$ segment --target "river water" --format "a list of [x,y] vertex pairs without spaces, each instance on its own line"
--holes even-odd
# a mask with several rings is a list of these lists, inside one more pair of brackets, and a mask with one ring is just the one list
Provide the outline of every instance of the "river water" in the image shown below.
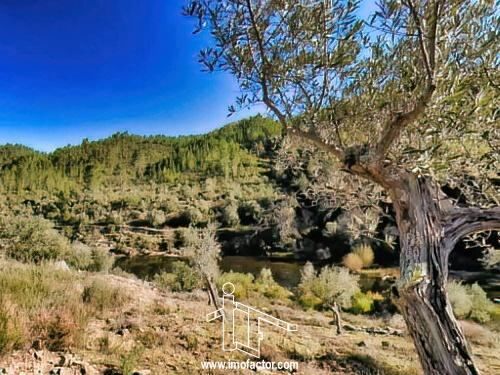
[[[244,256],[226,256],[221,259],[220,266],[223,272],[227,272],[231,271],[245,273],[250,273],[256,276],[260,273],[261,269],[266,268],[270,269],[276,282],[285,287],[291,289],[297,286],[300,280],[300,270],[305,262],[293,261],[286,261],[267,258]],[[121,258],[117,260],[116,265],[125,271],[134,274],[142,279],[150,279],[156,274],[163,272],[170,272],[172,262],[179,260],[179,258],[162,256],[136,256],[129,258]],[[480,272],[450,271],[450,277],[459,280],[463,280],[467,283],[471,283],[478,282],[485,290],[490,298],[500,298],[500,274],[493,272]],[[360,277],[360,285],[363,290],[381,291],[388,287],[389,283],[383,280],[381,276],[376,273],[362,274]]]

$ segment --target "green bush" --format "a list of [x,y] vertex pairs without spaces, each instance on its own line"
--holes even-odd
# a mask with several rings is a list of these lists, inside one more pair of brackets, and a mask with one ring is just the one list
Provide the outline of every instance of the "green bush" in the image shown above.
[[449,282],[447,287],[448,297],[453,309],[455,316],[460,319],[464,319],[468,317],[471,311],[472,307],[472,301],[470,296],[468,293],[467,287],[457,282],[453,281]]
[[240,219],[238,213],[238,206],[236,202],[232,201],[231,200],[224,208],[222,214],[222,220],[223,224],[230,227],[234,227],[239,225],[240,223]]
[[14,218],[2,218],[0,221],[0,237],[3,241],[3,249],[8,257],[26,263],[38,263],[48,260],[62,260],[67,256],[70,251],[70,245],[68,240],[54,229],[51,222],[42,218],[34,217],[16,217]]
[[264,267],[255,281],[256,290],[261,294],[268,298],[272,299],[281,300],[285,300],[289,298],[291,294],[287,289],[279,285],[273,278],[271,270]]
[[358,292],[352,296],[352,305],[350,311],[356,314],[363,314],[372,313],[374,306],[374,300],[370,294],[366,294],[362,292]]
[[114,258],[107,250],[98,248],[93,248],[81,243],[77,242],[72,244],[70,251],[66,255],[64,259],[70,267],[80,270],[95,272],[109,272],[114,263]]
[[80,242],[76,242],[71,245],[71,250],[65,258],[65,260],[69,266],[75,269],[80,270],[89,270],[93,263],[92,255],[92,251],[90,247]]
[[202,287],[202,279],[200,274],[187,264],[181,261],[176,261],[172,263],[172,268],[171,272],[165,272],[155,275],[154,282],[159,288],[176,292],[183,291],[190,291]]
[[457,282],[453,281],[448,283],[447,290],[449,300],[456,316],[461,319],[470,319],[481,323],[485,323],[491,321],[491,316],[494,306],[492,302],[488,299],[484,290],[476,283],[470,286],[467,286]]
[[469,293],[471,297],[472,307],[469,318],[480,323],[485,323],[491,321],[491,312],[494,307],[493,303],[489,300],[484,290],[475,282],[473,285],[469,287]]
[[220,291],[223,285],[228,282],[232,283],[235,287],[234,296],[238,299],[247,299],[250,293],[254,288],[253,282],[255,277],[249,273],[245,274],[231,271],[232,272],[222,273],[217,280],[217,286]]

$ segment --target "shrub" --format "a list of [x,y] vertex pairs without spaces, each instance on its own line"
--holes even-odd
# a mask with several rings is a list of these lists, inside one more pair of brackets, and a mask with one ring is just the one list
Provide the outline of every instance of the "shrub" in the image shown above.
[[226,205],[223,210],[222,215],[222,222],[226,225],[232,227],[239,225],[240,221],[238,213],[238,207],[236,203],[237,202],[232,201]]
[[85,286],[82,295],[82,299],[84,303],[89,305],[97,311],[102,312],[107,309],[120,308],[129,300],[129,298],[124,291],[117,287],[112,286],[100,279],[96,279],[90,284],[92,285]]
[[265,297],[280,300],[285,300],[289,298],[291,294],[287,289],[279,285],[273,278],[271,270],[264,267],[255,281],[257,291],[265,296]]
[[350,253],[343,258],[343,265],[352,271],[359,272],[363,267],[363,261],[358,254]]
[[200,274],[183,261],[176,261],[172,263],[172,272],[165,272],[155,275],[154,282],[159,288],[176,292],[183,291],[191,291],[202,286],[202,279]]
[[0,291],[9,297],[14,304],[25,310],[32,311],[46,304],[63,305],[69,302],[67,296],[74,293],[73,277],[71,273],[58,270],[49,264],[44,264],[39,266],[29,265],[22,265],[9,262],[0,264]]
[[88,315],[80,297],[77,285],[75,275],[70,272],[58,270],[49,264],[43,264],[38,266],[21,264],[12,262],[0,263],[0,351],[9,351],[36,339],[41,340],[49,349],[58,350],[64,350],[79,343],[85,327]]
[[81,304],[70,304],[70,305],[45,308],[39,311],[34,317],[32,323],[31,331],[38,339],[42,341],[48,350],[55,351],[61,351],[80,344],[83,340],[84,331],[88,317],[88,313]]
[[65,257],[65,261],[73,268],[80,270],[84,270],[94,272],[103,272],[107,273],[112,267],[114,263],[114,259],[112,255],[109,254],[107,250],[98,248],[92,248],[80,242],[76,242],[72,244],[71,249]]
[[372,249],[369,245],[365,244],[362,244],[355,246],[351,253],[347,254],[343,259],[343,265],[352,271],[358,272],[363,268],[369,267],[373,264],[374,258],[374,253]]
[[164,212],[160,210],[152,209],[154,210],[150,210],[147,214],[146,220],[148,221],[151,226],[155,227],[159,227],[165,223],[166,217]]
[[90,247],[80,242],[74,242],[71,246],[71,250],[68,254],[65,260],[70,267],[80,270],[88,270],[92,266],[93,262],[92,255],[92,251]]
[[97,272],[101,272],[108,273],[112,267],[114,263],[114,259],[112,255],[110,255],[108,251],[104,249],[98,248],[93,248],[91,252],[92,259],[92,263],[88,271]]
[[484,290],[475,282],[473,285],[469,287],[469,292],[471,299],[472,303],[472,307],[469,318],[480,323],[485,323],[490,321],[491,317],[490,313],[493,307],[493,303],[489,300]]
[[181,287],[180,288],[180,284],[177,283],[177,276],[173,273],[165,272],[161,272],[163,273],[157,274],[155,275],[153,280],[156,286],[161,289],[166,290],[179,291]]
[[0,224],[0,235],[4,240],[4,249],[7,256],[16,260],[26,263],[39,263],[46,260],[63,260],[68,253],[70,249],[69,241],[55,230],[50,221],[36,217],[18,217],[14,218],[3,218]]
[[362,292],[358,292],[353,295],[352,302],[352,306],[350,310],[355,314],[366,314],[372,312],[374,307],[374,300],[370,294],[366,294]]
[[453,281],[449,282],[447,287],[448,297],[453,309],[455,316],[460,319],[468,318],[472,308],[472,301],[469,294],[468,295],[467,287],[457,282]]
[[366,244],[361,244],[356,246],[355,246],[353,250],[353,253],[359,256],[362,261],[363,267],[363,268],[367,268],[371,266],[373,264],[374,258],[374,253],[370,245]]
[[449,282],[447,287],[448,297],[454,312],[457,317],[463,319],[469,319],[474,320],[480,323],[485,323],[491,320],[491,312],[494,306],[492,302],[488,299],[486,294],[482,288],[476,283],[470,286],[465,286],[460,283],[453,281]]
[[218,289],[222,289],[223,285],[228,282],[232,283],[235,287],[234,296],[238,299],[248,299],[250,292],[254,287],[253,286],[254,276],[249,273],[245,274],[231,271],[232,272],[224,273],[217,279],[217,285]]
[[336,302],[343,308],[347,308],[351,307],[351,300],[354,294],[359,293],[358,276],[350,274],[347,269],[338,267],[324,267],[317,276],[311,264],[307,263],[304,267],[301,273],[301,280],[298,287],[299,302],[305,307],[324,308]]

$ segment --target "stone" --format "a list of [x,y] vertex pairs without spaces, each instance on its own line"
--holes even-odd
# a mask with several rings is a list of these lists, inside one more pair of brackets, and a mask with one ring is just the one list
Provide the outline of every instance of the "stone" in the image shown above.
[[54,268],[58,269],[56,270],[68,271],[70,270],[69,266],[67,264],[64,260],[62,260],[54,263]]

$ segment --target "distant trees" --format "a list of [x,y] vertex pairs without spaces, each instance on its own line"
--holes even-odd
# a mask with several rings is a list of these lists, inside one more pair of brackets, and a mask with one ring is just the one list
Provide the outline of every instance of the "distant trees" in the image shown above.
[[133,183],[145,183],[149,182],[164,183],[185,179],[191,175],[202,176],[221,176],[229,178],[255,174],[258,169],[259,158],[249,152],[258,142],[261,146],[272,144],[281,134],[281,126],[273,120],[259,116],[255,116],[229,125],[206,135],[176,137],[154,136],[145,137],[132,135],[125,133],[117,133],[107,139],[92,142],[85,139],[80,146],[67,146],[48,154],[41,153],[23,146],[13,145],[0,146],[0,189],[5,192],[61,192],[66,193],[94,190],[100,187],[129,185]]

